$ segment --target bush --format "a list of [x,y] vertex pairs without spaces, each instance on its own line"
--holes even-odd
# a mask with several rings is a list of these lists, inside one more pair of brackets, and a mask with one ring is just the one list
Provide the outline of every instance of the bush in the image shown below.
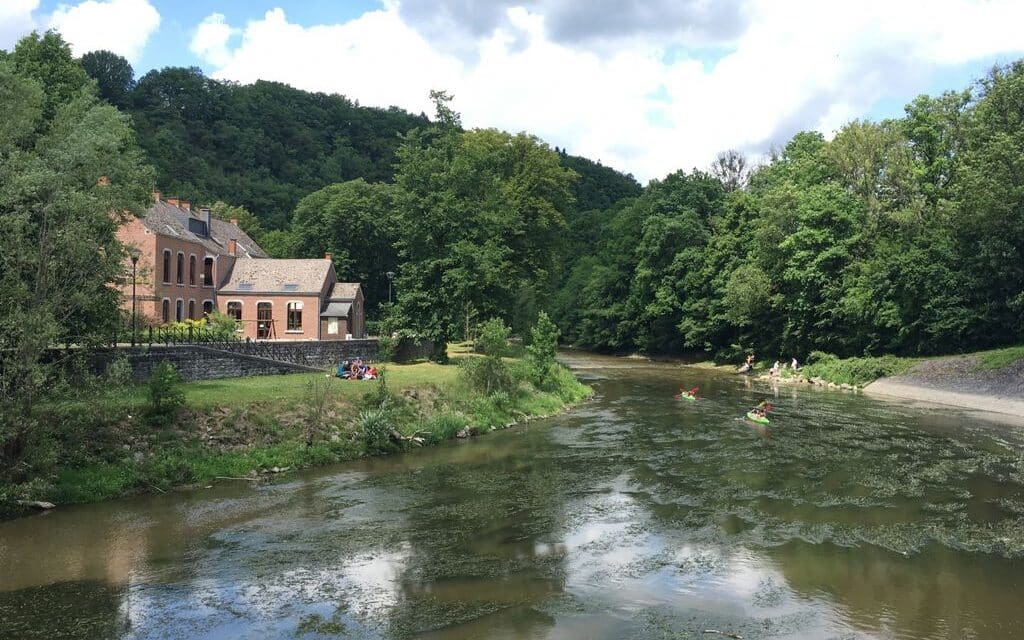
[[516,380],[507,364],[500,357],[484,356],[482,357],[467,357],[459,360],[460,374],[466,384],[475,390],[488,395],[498,391],[512,391],[516,386]]
[[148,402],[145,412],[145,419],[151,426],[165,427],[172,422],[185,402],[184,394],[181,388],[181,379],[177,369],[172,363],[165,360],[156,365],[148,384]]
[[536,323],[531,330],[531,337],[530,344],[526,347],[527,359],[530,369],[530,380],[539,388],[544,388],[548,385],[551,372],[556,363],[557,346],[560,333],[558,328],[550,319],[546,313],[542,311],[538,316]]
[[360,412],[358,420],[358,427],[363,436],[367,453],[374,455],[384,454],[394,450],[395,446],[390,437],[392,418],[390,409],[368,409]]
[[509,352],[508,340],[510,336],[510,330],[501,319],[494,318],[483,323],[479,327],[479,335],[473,344],[476,351],[490,357],[500,358],[506,356]]
[[105,371],[106,382],[109,386],[120,387],[126,386],[132,383],[134,374],[132,366],[127,358],[121,357],[109,363]]
[[840,359],[833,355],[820,352],[812,352],[808,358],[809,364],[804,367],[803,372],[807,378],[819,378],[837,384],[863,385],[882,377],[886,377],[903,374],[918,360],[893,356],[849,358]]

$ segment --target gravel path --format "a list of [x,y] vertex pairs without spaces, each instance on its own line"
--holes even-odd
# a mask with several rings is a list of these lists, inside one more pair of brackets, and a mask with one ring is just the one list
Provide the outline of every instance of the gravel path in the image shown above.
[[929,360],[918,364],[905,374],[877,380],[866,387],[864,392],[1015,415],[1024,417],[1024,359],[999,370],[978,370],[978,357],[969,355]]

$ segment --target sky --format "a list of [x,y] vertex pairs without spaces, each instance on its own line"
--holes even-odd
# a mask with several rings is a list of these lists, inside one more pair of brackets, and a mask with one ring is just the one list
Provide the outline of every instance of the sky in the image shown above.
[[212,77],[246,83],[262,79],[280,81],[302,89],[344,94],[362,104],[431,113],[429,90],[447,89],[466,127],[491,127],[533,133],[548,143],[635,175],[643,182],[679,169],[706,168],[718,152],[733,148],[754,156],[783,145],[798,130],[817,130],[829,137],[851,119],[897,117],[914,96],[964,88],[993,66],[1024,57],[1024,0],[651,0],[645,3],[616,0],[151,0],[0,0],[0,48],[10,49],[26,32],[51,28],[60,31],[76,55],[105,48],[127,57],[139,77],[149,70],[169,66],[198,66]]

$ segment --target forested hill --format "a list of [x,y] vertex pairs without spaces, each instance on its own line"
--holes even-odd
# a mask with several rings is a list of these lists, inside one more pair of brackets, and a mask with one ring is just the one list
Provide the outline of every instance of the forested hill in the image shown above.
[[[139,142],[157,172],[157,185],[163,192],[203,202],[223,201],[250,209],[266,230],[287,228],[293,210],[301,198],[328,185],[361,178],[369,182],[391,182],[401,133],[430,124],[425,114],[415,115],[395,107],[385,109],[363,106],[343,96],[308,92],[279,83],[260,81],[247,86],[208,78],[198,68],[169,68],[151,71],[136,82],[127,61],[109,52],[86,54],[81,63],[98,83],[102,97],[132,115]],[[640,195],[640,185],[631,177],[591,161],[561,153],[563,164],[581,175],[574,188],[579,210],[605,209],[624,197]]]

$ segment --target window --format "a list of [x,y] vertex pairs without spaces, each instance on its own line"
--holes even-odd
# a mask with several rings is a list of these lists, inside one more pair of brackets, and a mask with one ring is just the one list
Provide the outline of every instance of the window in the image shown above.
[[214,287],[213,276],[213,269],[214,261],[212,257],[205,257],[203,265],[203,286],[208,287]]
[[287,331],[302,331],[302,314],[303,302],[289,302],[287,305]]
[[167,324],[170,320],[170,300],[165,298],[162,302],[162,323]]
[[189,300],[188,307],[188,319],[196,319],[195,312],[196,305],[195,304],[195,300]]
[[242,318],[242,303],[239,301],[231,301],[227,303],[227,315],[233,318],[237,322],[241,322]]
[[177,299],[176,304],[175,317],[177,322],[181,322],[183,320],[184,304],[183,299]]
[[332,317],[328,318],[327,331],[329,335],[337,335],[338,333],[339,326],[338,318]]
[[163,265],[162,281],[165,283],[171,283],[171,250],[164,250],[163,255]]
[[294,292],[298,290],[298,285],[296,284],[284,284],[283,287],[283,291],[288,292]]
[[257,302],[257,339],[267,339],[274,335],[273,321],[272,316],[272,303],[268,302]]
[[176,280],[177,284],[182,285],[184,282],[184,253],[180,251],[177,255],[177,263]]
[[194,255],[190,255],[189,262],[189,286],[195,286],[196,282],[196,256]]
[[203,303],[203,312],[204,316],[209,316],[213,311],[213,300],[205,300]]

